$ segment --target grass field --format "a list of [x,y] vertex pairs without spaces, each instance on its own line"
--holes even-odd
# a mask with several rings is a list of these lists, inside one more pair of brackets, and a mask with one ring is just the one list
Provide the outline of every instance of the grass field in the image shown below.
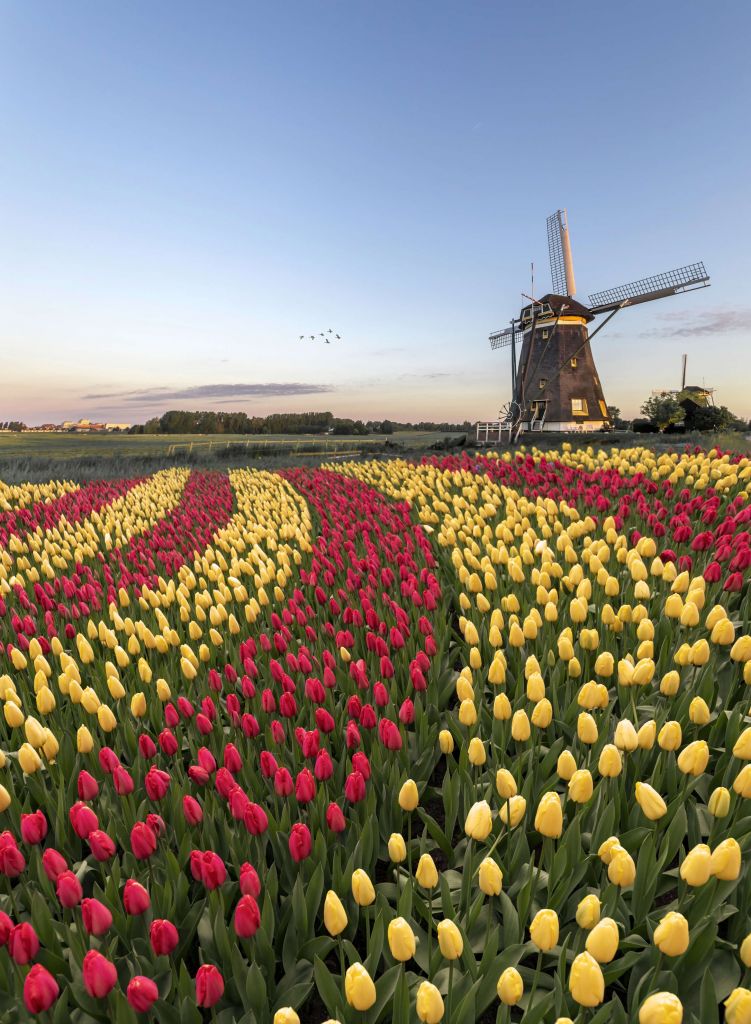
[[451,434],[415,431],[383,435],[351,436],[315,435],[171,435],[63,434],[36,432],[0,433],[0,478],[10,482],[47,479],[52,476],[76,479],[119,476],[151,471],[170,465],[191,465],[212,466],[260,464],[272,459],[275,464],[325,459],[338,455],[345,457],[380,453],[390,449],[405,452],[424,451]]

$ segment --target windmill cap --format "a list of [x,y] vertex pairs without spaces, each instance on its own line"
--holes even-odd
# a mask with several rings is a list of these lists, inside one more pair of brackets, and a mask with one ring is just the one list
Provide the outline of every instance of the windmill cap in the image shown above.
[[[595,318],[590,309],[569,296],[563,296],[550,293],[535,301],[537,302],[548,305],[555,316],[578,316],[583,318],[588,322]],[[522,311],[522,317],[529,310],[531,315],[532,305],[527,305]]]

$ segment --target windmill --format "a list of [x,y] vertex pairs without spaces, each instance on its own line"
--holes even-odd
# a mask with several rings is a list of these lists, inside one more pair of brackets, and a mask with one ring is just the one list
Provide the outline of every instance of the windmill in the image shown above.
[[[559,210],[547,218],[548,245],[553,292],[536,299],[527,295],[530,301],[506,329],[492,333],[489,338],[492,350],[510,347],[512,398],[501,412],[501,418],[496,424],[478,424],[478,441],[483,429],[489,442],[491,427],[500,442],[506,429],[511,441],[523,431],[591,431],[610,426],[610,418],[589,342],[622,308],[709,286],[709,277],[701,262],[590,295],[587,306],[575,299],[576,288],[566,210]],[[599,316],[605,317],[590,334],[589,325]],[[522,349],[517,363],[517,345]]]

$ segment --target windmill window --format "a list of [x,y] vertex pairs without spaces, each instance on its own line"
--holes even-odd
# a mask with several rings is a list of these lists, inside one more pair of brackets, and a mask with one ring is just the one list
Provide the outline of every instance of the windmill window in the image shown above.
[[546,387],[548,382],[546,378],[540,378],[539,383],[539,390],[543,391]]
[[570,360],[570,366],[575,369],[577,366],[577,357],[572,357]]
[[548,329],[543,329],[542,334],[542,336],[543,340],[547,340],[549,338],[550,332]]
[[599,400],[599,404],[601,412],[604,418],[608,419],[610,418],[606,404],[603,400]]
[[586,416],[588,413],[588,404],[586,399],[580,398],[572,398],[571,402],[572,410],[572,415]]

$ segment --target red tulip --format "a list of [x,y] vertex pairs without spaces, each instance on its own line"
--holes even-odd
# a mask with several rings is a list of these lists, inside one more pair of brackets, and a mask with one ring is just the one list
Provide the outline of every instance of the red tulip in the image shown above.
[[145,1013],[149,1011],[159,995],[157,986],[153,980],[141,975],[136,975],[129,981],[126,991],[127,1000],[132,1008],[138,1013]]
[[261,835],[268,829],[268,818],[265,812],[261,806],[255,803],[250,803],[247,807],[244,814],[244,824],[249,833],[253,835]]
[[147,794],[152,801],[162,800],[168,791],[171,779],[168,773],[156,768],[152,766],[147,773],[144,782],[145,787]]
[[223,995],[224,989],[224,980],[216,966],[204,964],[198,970],[195,977],[196,991],[196,1001],[198,1006],[209,1008],[215,1005]]
[[47,834],[48,828],[47,820],[44,814],[40,809],[35,812],[28,814],[21,814],[21,823],[20,828],[23,841],[30,845],[35,845],[41,842]]
[[66,870],[58,877],[56,887],[57,897],[62,907],[71,908],[78,905],[82,898],[83,893],[81,885],[75,874],[71,870]]
[[24,981],[23,991],[24,1003],[28,1012],[34,1014],[42,1013],[50,1008],[59,995],[59,987],[55,979],[49,971],[40,964],[36,964],[31,967]]
[[274,777],[274,788],[276,793],[281,797],[287,797],[293,792],[294,784],[290,773],[286,767],[279,767]]
[[184,816],[187,823],[192,826],[199,824],[203,818],[203,812],[201,806],[197,800],[190,796],[185,796],[182,803]]
[[326,820],[328,828],[332,831],[338,833],[343,831],[346,827],[346,822],[342,810],[337,804],[332,802],[329,805],[326,812]]
[[239,881],[240,889],[243,895],[251,895],[257,899],[260,895],[261,887],[258,875],[254,867],[249,862],[244,862],[240,869]]
[[42,856],[42,866],[49,880],[55,883],[60,874],[68,868],[67,860],[56,850],[49,846],[44,852]]
[[105,998],[114,987],[117,981],[117,974],[115,965],[100,953],[91,949],[84,957],[82,970],[84,985],[89,995],[93,998]]
[[174,950],[178,944],[179,938],[177,930],[174,925],[169,920],[163,919],[155,919],[152,923],[150,929],[150,939],[152,947],[156,955],[170,955]]
[[116,846],[114,842],[108,834],[102,830],[95,829],[88,835],[87,840],[93,855],[97,861],[102,862],[106,861],[113,857],[116,850]]
[[200,766],[211,775],[215,773],[217,769],[217,763],[213,755],[209,749],[205,747],[201,747],[198,751],[197,755]]
[[129,915],[136,916],[144,913],[150,905],[150,897],[148,891],[139,883],[133,879],[128,879],[125,884],[123,895],[123,904],[126,911]]
[[295,793],[298,803],[304,804],[312,801],[315,796],[315,781],[312,773],[307,768],[303,768],[298,774],[295,785]]
[[262,775],[267,778],[273,778],[278,768],[277,762],[273,755],[269,751],[265,750],[260,753],[260,767]]
[[92,831],[97,830],[99,826],[97,817],[93,810],[85,804],[79,801],[70,808],[69,815],[72,827],[80,839],[86,839]]
[[27,922],[23,922],[13,927],[8,940],[8,950],[13,960],[20,965],[26,964],[36,956],[40,943],[34,928]]
[[157,838],[154,831],[150,828],[148,824],[143,822],[136,822],[131,831],[130,836],[130,842],[132,851],[137,860],[148,860],[156,850],[157,846]]
[[311,834],[307,826],[298,822],[292,828],[289,840],[289,848],[292,858],[296,863],[305,859],[310,855],[312,847],[312,841]]
[[355,770],[350,773],[345,781],[344,792],[346,799],[353,804],[362,801],[366,795],[366,785],[365,780],[360,771]]
[[149,760],[153,759],[157,752],[156,746],[152,738],[147,733],[143,733],[139,737],[138,743],[139,753],[144,760]]
[[241,938],[249,938],[253,936],[260,926],[261,919],[258,904],[253,896],[246,894],[241,897],[237,905],[234,916],[234,926],[236,934]]
[[236,747],[232,743],[228,743],[225,747],[223,756],[224,766],[233,774],[238,774],[242,769],[242,759]]
[[159,745],[163,752],[168,756],[173,756],[179,748],[179,744],[174,734],[168,728],[161,731],[158,737]]
[[134,782],[132,777],[125,767],[120,764],[113,769],[112,776],[114,787],[118,795],[123,796],[128,795],[134,791]]
[[110,747],[103,747],[99,752],[98,759],[102,769],[106,774],[111,774],[120,763],[119,757]]
[[78,775],[77,788],[79,799],[83,801],[89,801],[94,799],[99,793],[99,785],[95,778],[87,771],[81,770]]
[[10,879],[16,877],[22,873],[26,866],[26,860],[16,844],[16,840],[10,832],[3,832],[0,836],[0,875],[4,875]]
[[98,936],[105,934],[112,925],[113,918],[111,912],[105,905],[95,898],[85,898],[82,902],[82,918],[84,927],[88,933]]
[[[8,941],[11,932],[14,926],[11,918],[4,912],[0,911],[0,947],[4,946]],[[242,874],[241,876],[241,890],[242,888]]]

